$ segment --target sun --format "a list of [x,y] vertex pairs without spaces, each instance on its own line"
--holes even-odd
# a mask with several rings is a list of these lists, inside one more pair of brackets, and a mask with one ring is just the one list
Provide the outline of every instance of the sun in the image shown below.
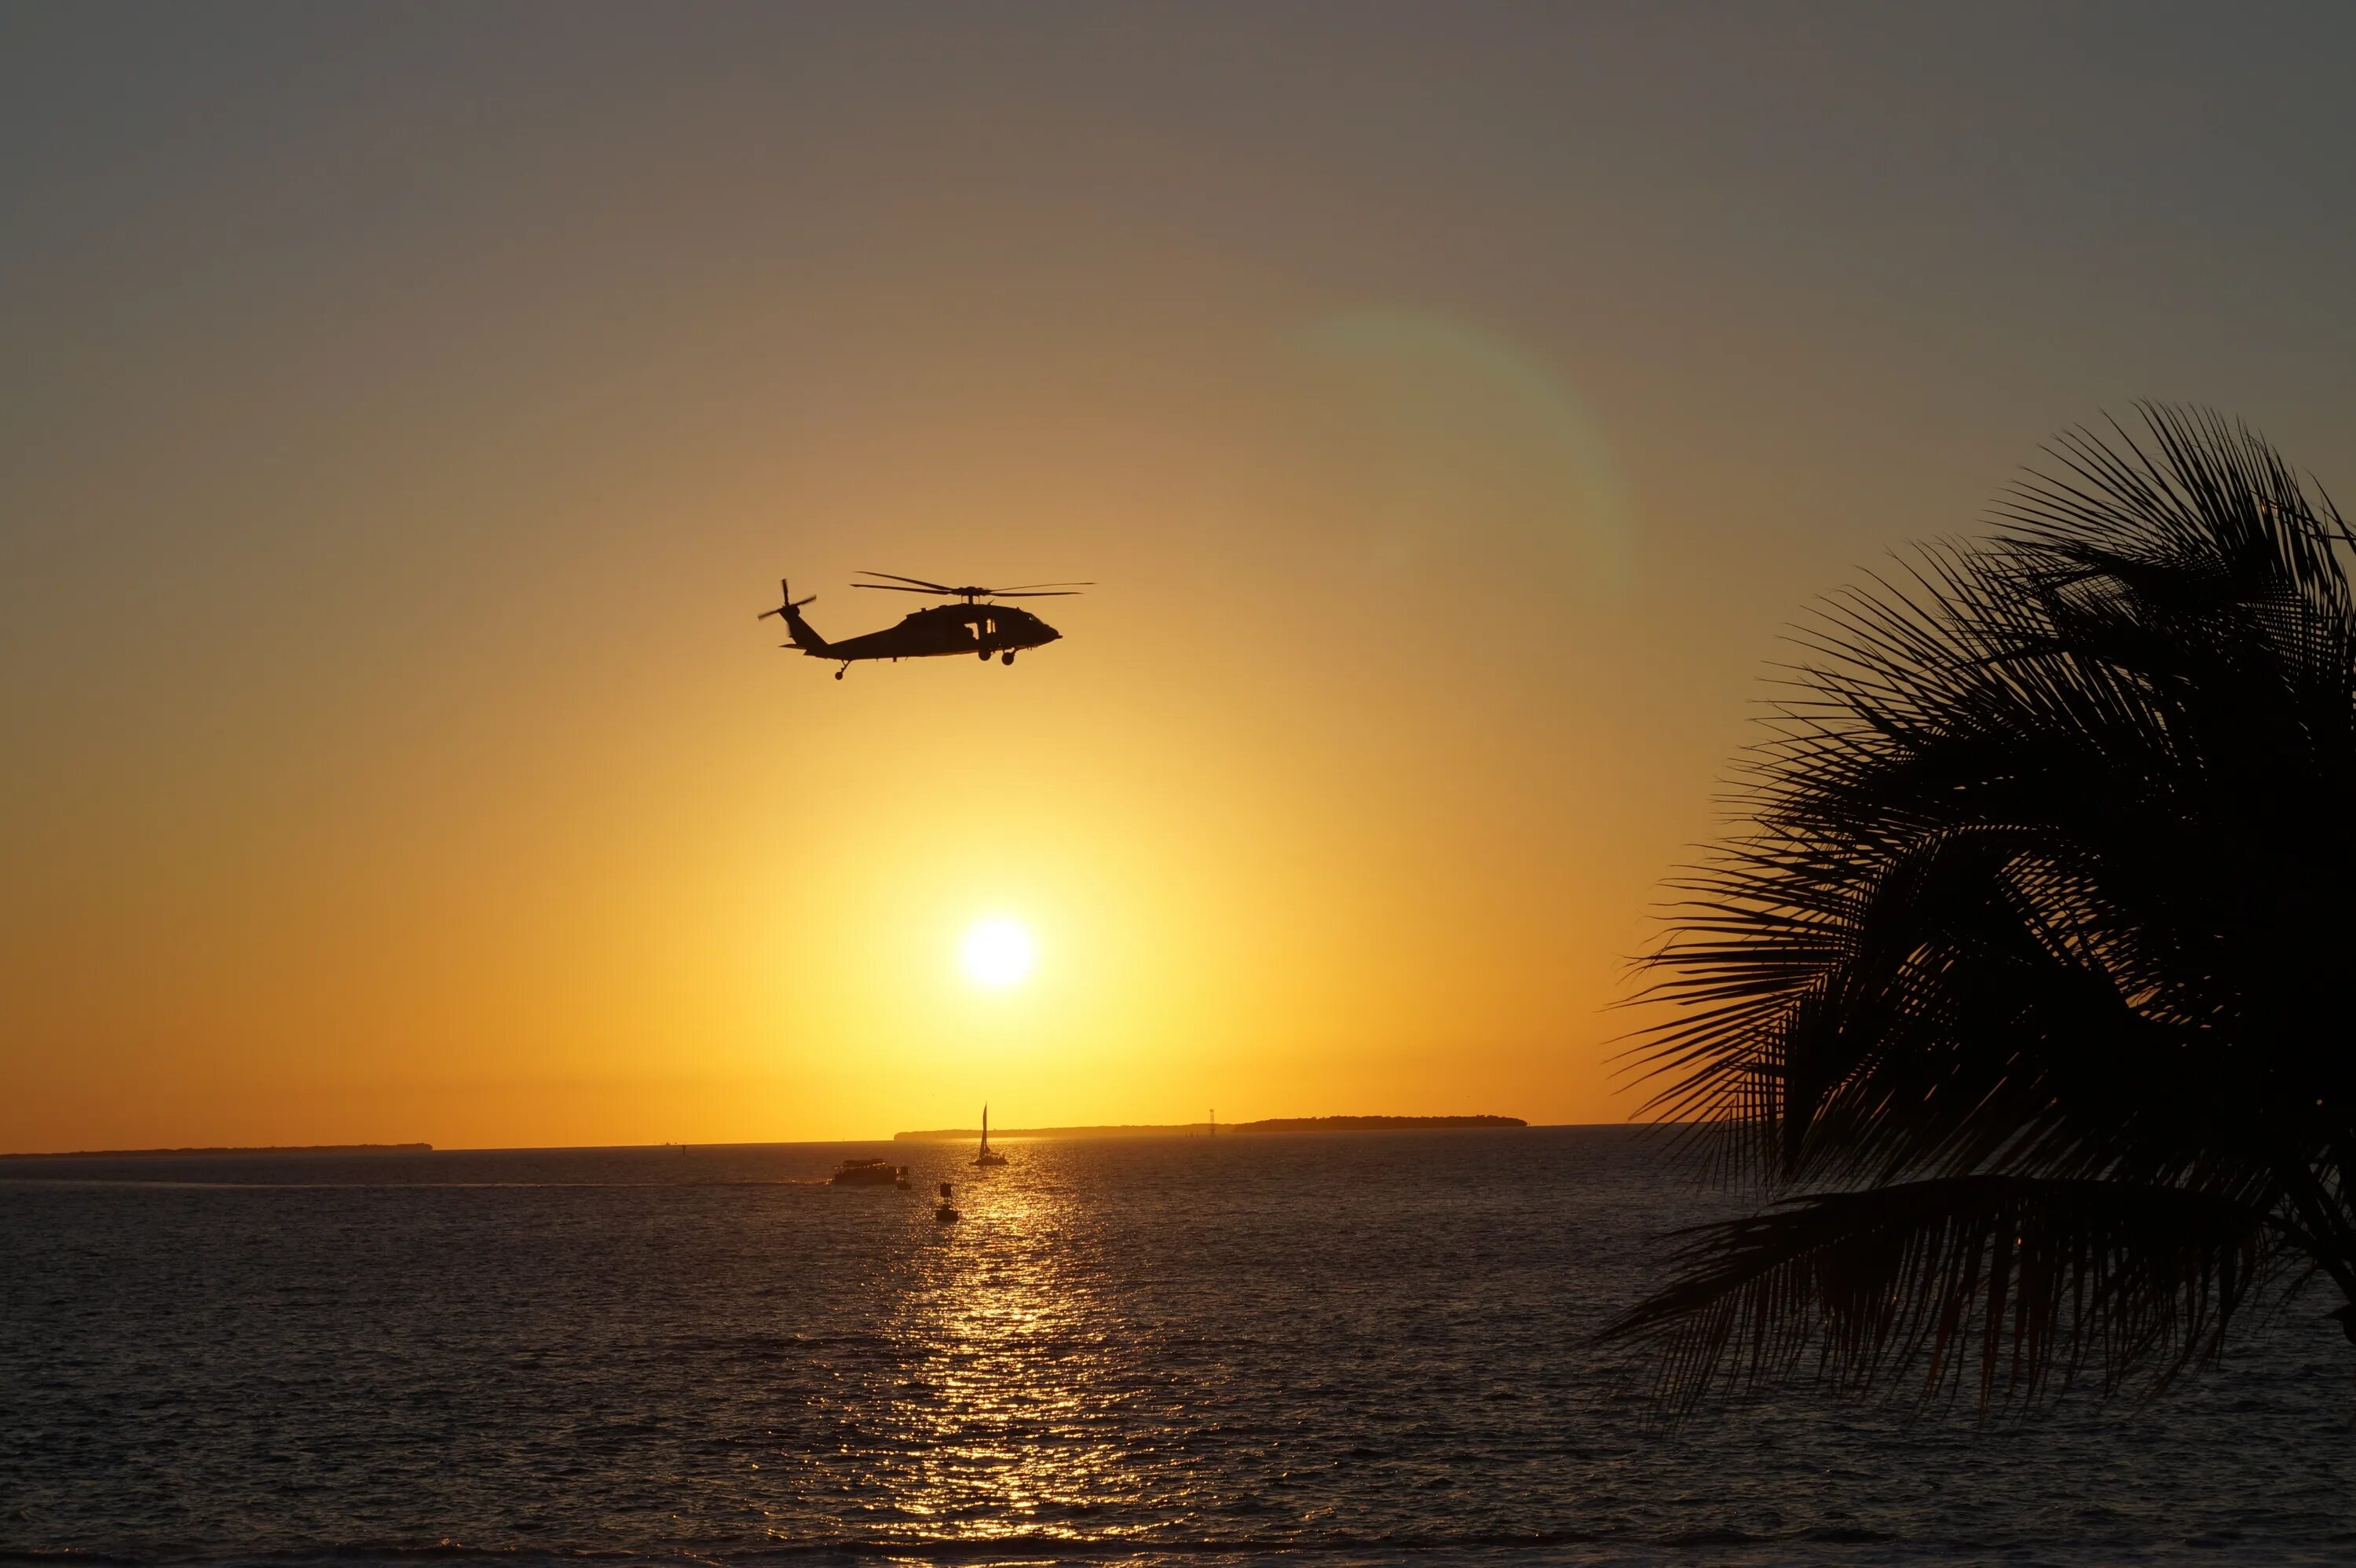
[[1022,982],[1032,969],[1036,952],[1030,933],[1018,922],[1003,917],[990,917],[977,923],[966,933],[960,948],[960,962],[968,976],[979,985],[991,989],[1006,989]]

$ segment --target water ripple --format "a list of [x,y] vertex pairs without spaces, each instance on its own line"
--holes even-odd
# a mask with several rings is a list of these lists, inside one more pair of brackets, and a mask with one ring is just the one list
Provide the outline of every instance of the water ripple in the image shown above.
[[[0,1562],[311,1565],[430,1558],[503,1563],[1223,1562],[1719,1563],[2336,1562],[2356,1547],[2350,1371],[2335,1328],[2295,1311],[2243,1356],[2147,1413],[2073,1404],[2026,1425],[1916,1419],[1797,1397],[1668,1430],[1649,1420],[1639,1381],[1588,1347],[1592,1329],[1652,1281],[1650,1235],[1696,1216],[1697,1200],[1622,1131],[1020,1145],[1008,1168],[977,1174],[951,1148],[918,1148],[916,1192],[834,1190],[812,1181],[851,1147],[548,1152],[18,1167],[0,1188]],[[966,1221],[937,1226],[923,1194],[953,1178]]]

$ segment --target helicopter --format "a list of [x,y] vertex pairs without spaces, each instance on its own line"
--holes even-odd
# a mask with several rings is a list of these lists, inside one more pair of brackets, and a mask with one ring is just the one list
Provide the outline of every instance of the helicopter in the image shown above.
[[779,646],[797,648],[808,656],[840,662],[833,678],[841,680],[852,662],[972,654],[986,663],[994,654],[1009,667],[1018,652],[1060,639],[1061,633],[1027,611],[991,601],[1042,596],[1071,596],[1093,582],[1042,583],[999,589],[973,585],[951,586],[894,574],[863,571],[857,575],[885,581],[854,582],[853,588],[919,593],[955,599],[959,603],[933,605],[907,614],[894,626],[835,642],[825,640],[800,614],[801,607],[815,601],[815,594],[795,601],[787,580],[781,580],[781,604],[756,618],[783,617],[790,641]]

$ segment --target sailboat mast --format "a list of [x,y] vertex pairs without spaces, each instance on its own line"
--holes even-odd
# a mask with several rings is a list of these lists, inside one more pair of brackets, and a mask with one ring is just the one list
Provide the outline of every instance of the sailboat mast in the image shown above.
[[988,1110],[986,1103],[982,1114],[982,1121],[980,1148],[982,1153],[986,1153],[988,1149]]

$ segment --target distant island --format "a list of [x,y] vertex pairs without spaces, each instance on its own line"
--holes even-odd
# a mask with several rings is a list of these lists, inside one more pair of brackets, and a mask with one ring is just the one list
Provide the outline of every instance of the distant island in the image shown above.
[[433,1146],[427,1143],[247,1147],[201,1147],[14,1153],[0,1153],[0,1160],[158,1157],[231,1157],[405,1152],[431,1152]]
[[[1487,1115],[1428,1116],[1345,1115],[1267,1119],[1229,1125],[1206,1123],[1013,1128],[993,1128],[993,1136],[1008,1138],[1089,1138],[1227,1135],[1526,1127],[1528,1124],[1522,1118]],[[967,1141],[979,1139],[979,1127],[897,1132],[894,1141]]]

